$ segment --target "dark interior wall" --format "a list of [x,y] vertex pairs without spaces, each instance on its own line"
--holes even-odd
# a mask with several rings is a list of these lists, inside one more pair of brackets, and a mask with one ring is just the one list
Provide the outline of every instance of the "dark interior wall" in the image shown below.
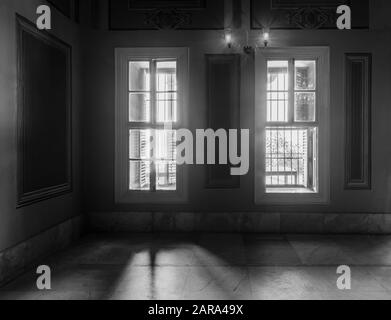
[[72,120],[73,151],[73,192],[51,199],[17,209],[17,116],[17,76],[16,13],[35,23],[37,17],[36,13],[37,7],[43,3],[37,0],[1,0],[0,5],[0,36],[1,40],[0,61],[0,222],[0,252],[45,230],[80,214],[81,210],[81,168],[80,164],[81,148],[80,120],[81,96],[80,69],[81,71],[80,40],[78,26],[56,10],[52,9],[52,34],[72,46],[72,56],[73,76],[72,80],[73,100]]
[[[390,24],[384,12],[391,12],[391,7],[388,1],[371,1],[371,30],[353,30],[349,31],[329,30],[312,30],[272,31],[271,36],[272,46],[280,47],[289,46],[330,46],[331,57],[331,155],[330,178],[331,200],[329,205],[284,206],[258,206],[254,204],[254,89],[254,57],[242,54],[241,65],[241,127],[251,129],[251,143],[250,172],[241,179],[241,189],[223,190],[210,190],[205,188],[205,166],[190,166],[188,183],[189,199],[185,205],[121,205],[114,202],[114,154],[115,143],[114,48],[119,47],[190,47],[190,75],[189,116],[191,129],[207,128],[207,111],[205,54],[220,53],[232,53],[224,45],[221,31],[110,31],[97,30],[86,33],[84,39],[85,88],[84,135],[84,190],[86,210],[92,212],[136,211],[217,211],[221,212],[244,211],[348,212],[391,212],[391,149],[387,141],[391,134],[389,122],[391,111],[389,104],[391,100],[391,40]],[[345,158],[344,135],[345,131],[344,74],[344,65],[345,53],[366,52],[373,54],[373,94],[372,105],[373,111],[372,150],[373,168],[372,177],[373,181],[372,190],[353,191],[344,189],[344,172]],[[250,36],[253,40],[259,35],[259,31],[252,31]],[[243,6],[249,6],[247,0]]]

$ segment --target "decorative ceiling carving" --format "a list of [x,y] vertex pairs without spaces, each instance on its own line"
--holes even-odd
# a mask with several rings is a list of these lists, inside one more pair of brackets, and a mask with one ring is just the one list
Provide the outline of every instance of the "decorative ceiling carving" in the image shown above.
[[335,18],[335,11],[319,8],[313,8],[307,7],[302,9],[290,10],[287,14],[287,18],[289,25],[296,26],[302,29],[317,29],[321,28],[326,25],[335,24],[336,19]]
[[271,3],[270,8],[273,9],[281,9],[314,8],[331,8],[336,7],[340,5],[346,4],[350,4],[351,1],[347,0],[348,1],[340,0],[310,0],[312,1],[306,0],[270,0]]
[[338,6],[344,4],[349,5],[354,13],[352,24],[353,28],[369,28],[369,0],[275,0],[251,0],[251,27],[254,29],[270,28],[271,29],[336,29],[336,25],[337,15],[336,10]]
[[163,0],[159,1],[155,0],[110,0],[110,30],[152,30],[169,29],[202,30],[224,29],[225,0],[177,0],[167,1]]
[[173,0],[169,1],[163,0],[129,0],[129,9],[147,10],[151,9],[155,10],[156,9],[188,9],[192,10],[197,9],[202,9],[206,7],[206,0],[199,0],[177,1]]
[[157,10],[152,13],[145,14],[145,24],[151,27],[158,29],[176,29],[191,26],[191,13],[187,12],[182,12],[175,10]]

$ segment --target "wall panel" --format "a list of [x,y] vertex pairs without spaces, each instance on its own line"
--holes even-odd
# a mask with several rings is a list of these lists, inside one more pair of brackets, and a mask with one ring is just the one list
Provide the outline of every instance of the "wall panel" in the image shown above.
[[17,15],[18,31],[18,166],[18,205],[22,206],[72,191],[71,122],[71,47],[58,39],[45,33],[38,31],[33,24]]
[[[207,76],[208,120],[208,127],[215,130],[222,129],[236,129],[240,128],[240,67],[241,60],[239,54],[217,54],[213,55],[206,55]],[[230,171],[231,165],[213,165],[208,166],[207,183],[207,188],[240,188],[240,179],[236,176],[231,176]],[[216,143],[216,159],[218,159],[218,146]]]
[[371,189],[371,89],[371,54],[346,54],[346,116],[346,152],[345,181],[347,189]]

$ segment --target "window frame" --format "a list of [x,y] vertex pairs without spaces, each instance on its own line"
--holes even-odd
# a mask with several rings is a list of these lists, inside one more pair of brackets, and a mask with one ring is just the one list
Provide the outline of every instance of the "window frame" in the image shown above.
[[[330,156],[329,152],[330,118],[330,74],[329,47],[294,47],[284,48],[262,48],[257,51],[255,59],[255,154],[255,204],[289,205],[306,204],[327,204],[330,200]],[[313,60],[317,61],[317,88],[316,111],[316,122],[295,122],[294,124],[282,122],[278,122],[279,126],[310,127],[312,123],[313,126],[318,128],[318,188],[317,192],[300,193],[273,193],[267,192],[266,183],[266,128],[271,126],[273,127],[276,123],[267,122],[267,62],[270,60]],[[294,106],[292,106],[290,111],[294,113]]]
[[[174,203],[187,201],[187,171],[185,166],[177,166],[177,186],[176,190],[129,190],[129,130],[135,125],[130,125],[129,116],[129,61],[164,60],[176,60],[177,64],[177,81],[178,85],[177,92],[177,121],[171,125],[173,130],[182,128],[186,128],[188,125],[187,113],[188,115],[188,57],[189,55],[188,48],[115,48],[115,108],[116,112],[115,119],[115,138],[116,142],[115,153],[115,202],[120,204],[127,203]],[[136,122],[136,124],[146,128],[154,128],[160,127],[164,129],[164,123],[156,125],[151,122]],[[151,121],[153,116],[151,112]]]

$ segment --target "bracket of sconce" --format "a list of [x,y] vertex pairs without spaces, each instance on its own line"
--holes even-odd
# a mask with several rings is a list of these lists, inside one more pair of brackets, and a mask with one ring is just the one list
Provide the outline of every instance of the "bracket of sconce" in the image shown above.
[[255,50],[252,46],[244,46],[243,49],[244,53],[250,55],[248,54],[252,54]]

